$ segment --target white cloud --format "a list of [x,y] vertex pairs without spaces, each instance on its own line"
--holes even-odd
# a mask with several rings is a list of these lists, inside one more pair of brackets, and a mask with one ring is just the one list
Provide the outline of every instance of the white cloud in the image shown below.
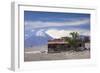
[[[86,24],[90,22],[90,20],[86,18],[83,19],[79,20],[76,20],[75,18],[75,20],[63,22],[58,22],[60,21],[56,22],[52,22],[48,21],[47,22],[39,21],[25,21],[25,26],[26,26],[34,28],[40,28],[44,27],[57,26],[68,26],[73,25],[74,26],[79,25]],[[27,28],[28,27],[26,27],[26,28]]]
[[44,29],[40,29],[40,30],[36,32],[36,36],[40,36],[45,37]]
[[32,32],[36,31],[32,29],[31,32]]
[[81,35],[89,35],[90,32],[87,30],[74,29],[72,30],[62,30],[54,29],[50,29],[46,31],[46,35],[47,34],[53,38],[59,38],[67,36],[70,37],[72,36],[68,33],[73,32],[77,32]]

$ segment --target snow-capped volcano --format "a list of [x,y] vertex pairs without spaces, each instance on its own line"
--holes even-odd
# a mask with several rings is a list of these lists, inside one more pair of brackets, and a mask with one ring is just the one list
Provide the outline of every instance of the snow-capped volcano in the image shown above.
[[53,38],[44,32],[42,32],[40,31],[42,30],[38,31],[35,33],[31,35],[31,36],[24,40],[24,44],[25,46],[24,45],[25,48],[37,46],[45,45],[49,42],[47,41]]

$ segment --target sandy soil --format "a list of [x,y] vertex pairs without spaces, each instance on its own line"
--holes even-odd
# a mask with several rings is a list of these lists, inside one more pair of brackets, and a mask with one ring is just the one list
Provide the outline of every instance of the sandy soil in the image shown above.
[[59,60],[72,59],[86,59],[90,58],[90,51],[89,50],[85,50],[85,51],[76,52],[74,51],[70,51],[58,53],[46,53],[48,54],[42,53],[24,53],[24,60],[25,62],[30,61],[36,61],[49,60]]

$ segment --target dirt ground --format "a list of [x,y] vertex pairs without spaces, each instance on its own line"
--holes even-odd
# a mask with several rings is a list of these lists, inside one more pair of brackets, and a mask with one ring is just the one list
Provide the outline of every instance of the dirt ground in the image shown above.
[[90,57],[90,51],[88,50],[84,50],[86,51],[78,51],[80,52],[70,51],[58,53],[46,53],[48,54],[42,53],[24,53],[24,60],[25,62],[32,61],[37,61],[50,60],[59,60],[72,59],[89,59]]

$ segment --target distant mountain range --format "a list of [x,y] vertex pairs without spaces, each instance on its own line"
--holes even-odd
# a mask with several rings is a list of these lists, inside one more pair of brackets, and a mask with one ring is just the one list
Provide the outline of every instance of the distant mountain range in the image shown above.
[[[29,37],[30,38],[24,39],[24,46],[25,48],[29,48],[39,46],[47,45],[48,44],[48,40],[52,40],[53,38],[47,34],[45,33],[43,34],[46,36],[38,36],[34,35],[34,34]],[[88,37],[90,40],[90,36],[80,35],[80,38],[83,39],[86,37]]]

